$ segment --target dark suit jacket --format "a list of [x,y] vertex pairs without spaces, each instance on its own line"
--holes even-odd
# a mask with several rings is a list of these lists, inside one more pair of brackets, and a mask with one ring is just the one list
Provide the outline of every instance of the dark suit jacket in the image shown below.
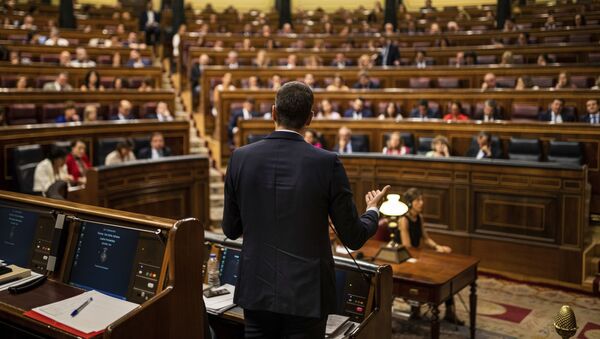
[[[365,142],[365,140],[364,136],[353,136],[351,139],[350,143],[352,148],[352,153],[359,152],[369,152],[368,146]],[[338,153],[339,153],[339,144],[337,144],[333,147],[332,151]]]
[[[541,121],[551,121],[552,116],[551,114],[551,110],[547,110],[546,112],[541,112],[538,116],[538,120]],[[575,122],[576,120],[574,115],[572,114],[567,113],[563,111],[562,114],[561,112],[563,122]]]
[[[109,120],[119,120],[118,114],[114,114],[110,116]],[[136,119],[134,118],[136,117],[131,114],[126,117],[128,119],[126,120],[131,120]]]
[[[479,113],[474,115],[473,120],[479,120],[483,121],[483,113]],[[504,119],[502,115],[500,113],[496,113],[493,115],[493,119],[496,120],[502,120]]]
[[192,66],[190,78],[191,86],[192,90],[195,91],[197,86],[199,86],[202,72],[199,63],[196,63]]
[[396,44],[392,43],[383,48],[389,48],[389,50],[387,54],[387,58],[384,60],[383,56],[384,58],[385,49],[382,49],[379,54],[376,63],[379,65],[386,65],[391,66],[395,65],[395,61],[399,60],[400,59],[400,55],[399,48]]
[[[152,148],[150,147],[146,147],[141,149],[138,153],[138,159],[150,159],[152,156]],[[171,156],[172,153],[170,148],[166,145],[163,149],[163,155],[164,157]]]
[[[501,150],[498,144],[492,141],[491,146],[491,156],[489,157],[484,155],[484,158],[491,158],[495,159],[499,158],[501,154]],[[471,143],[471,145],[465,156],[468,157],[476,158],[478,153],[479,153],[479,147],[477,143],[475,142],[476,143]]]
[[590,114],[586,114],[580,118],[580,122],[589,123],[591,122],[591,119]]
[[[434,119],[441,119],[441,114],[438,112],[440,111],[435,111],[430,108],[428,108],[427,113],[427,118]],[[414,108],[410,113],[410,118],[420,118],[420,114],[418,108]]]
[[[141,15],[140,17],[139,24],[139,30],[141,31],[145,31],[146,27],[146,24],[148,20],[147,10],[144,10]],[[152,11],[154,12],[154,19],[156,23],[160,23],[160,13],[156,11]]]
[[[365,118],[369,118],[373,117],[373,114],[371,110],[364,108],[363,107],[362,113],[362,117]],[[346,110],[344,114],[344,117],[347,118],[352,118],[353,116],[354,109],[350,108],[351,109]]]
[[377,230],[378,214],[372,210],[359,216],[355,207],[350,186],[343,166],[336,154],[315,147],[305,142],[302,136],[290,132],[276,131],[260,141],[237,149],[230,158],[225,181],[225,197],[222,227],[225,235],[230,239],[244,238],[234,299],[235,303],[246,309],[271,311],[277,313],[309,317],[321,317],[334,311],[336,306],[335,274],[328,229],[328,216],[330,216],[342,242],[353,249],[359,249]]
[[360,83],[361,82],[356,82],[353,86],[354,89],[378,89],[379,87],[380,86],[376,83],[372,81],[368,81],[370,82],[365,86]]

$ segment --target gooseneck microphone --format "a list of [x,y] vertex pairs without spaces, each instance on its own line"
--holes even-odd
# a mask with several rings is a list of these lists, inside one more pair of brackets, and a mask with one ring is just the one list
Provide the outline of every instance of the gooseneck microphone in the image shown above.
[[575,315],[571,308],[567,305],[563,305],[559,311],[556,315],[554,321],[554,326],[556,331],[563,339],[567,339],[575,335],[577,331],[578,327],[577,327]]

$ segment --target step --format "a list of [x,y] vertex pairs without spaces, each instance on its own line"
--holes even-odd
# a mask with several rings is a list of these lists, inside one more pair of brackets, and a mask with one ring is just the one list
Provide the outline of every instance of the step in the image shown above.
[[223,197],[224,195],[224,183],[220,182],[214,182],[216,183],[211,183],[209,186],[211,196],[212,195],[219,195]]

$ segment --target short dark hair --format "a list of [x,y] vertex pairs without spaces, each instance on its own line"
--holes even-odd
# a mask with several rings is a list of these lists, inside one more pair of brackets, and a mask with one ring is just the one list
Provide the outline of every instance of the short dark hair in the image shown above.
[[421,106],[423,106],[428,107],[429,103],[428,104],[428,100],[424,99],[422,99],[420,100],[418,105]]
[[62,158],[66,158],[67,154],[67,151],[62,147],[57,146],[53,146],[50,150],[49,154],[48,155],[48,159],[52,161]]
[[595,104],[600,104],[600,99],[596,98],[591,98],[586,101],[594,101],[597,103]]
[[492,135],[488,132],[484,131],[480,131],[478,134],[478,137],[485,137],[487,141],[491,141],[492,137]]
[[554,98],[552,102],[557,101],[561,102],[561,104],[564,104],[565,102],[565,100],[561,98]]
[[414,187],[410,188],[403,194],[403,198],[404,202],[408,204],[412,204],[412,202],[421,196],[422,196],[422,192],[417,188]]
[[275,107],[277,114],[277,122],[280,126],[296,129],[301,129],[305,124],[311,113],[314,100],[314,96],[312,91],[309,86],[301,82],[293,81],[285,84],[277,91],[275,103]]
[[75,147],[78,143],[81,143],[85,145],[85,142],[81,139],[75,139],[71,141],[71,145],[70,143],[71,148]]
[[126,149],[130,149],[131,150],[134,148],[132,140],[128,138],[117,143],[116,148],[116,150]]

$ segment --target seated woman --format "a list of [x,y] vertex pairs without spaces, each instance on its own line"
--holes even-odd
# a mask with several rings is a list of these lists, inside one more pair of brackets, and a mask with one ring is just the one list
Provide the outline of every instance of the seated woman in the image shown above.
[[[422,214],[424,209],[424,202],[422,192],[416,188],[410,188],[403,194],[403,200],[409,207],[408,212],[399,220],[399,227],[396,231],[395,237],[400,241],[402,245],[408,248],[422,248],[427,247],[441,253],[452,253],[450,247],[437,244],[428,234],[424,226],[424,219]],[[464,325],[464,321],[457,318],[455,311],[455,307],[453,298],[449,298],[445,303],[446,308],[445,313],[444,320],[460,325]],[[411,318],[419,318],[419,306],[411,306]]]
[[439,135],[432,140],[431,146],[432,150],[426,153],[427,158],[428,157],[450,157],[449,148],[449,142],[447,138],[443,136]]
[[393,132],[390,136],[385,147],[383,149],[382,153],[388,155],[404,155],[409,153],[409,147],[404,146],[404,142],[399,132]]
[[327,86],[326,90],[329,91],[345,91],[349,90],[349,86],[345,85],[344,79],[341,76],[336,74],[334,77],[333,82],[329,85]]
[[123,163],[136,160],[136,158],[133,152],[133,142],[129,140],[117,143],[116,149],[107,155],[105,161],[105,165],[110,165]]
[[105,89],[103,85],[101,85],[100,81],[100,77],[99,73],[95,70],[92,70],[88,71],[85,77],[84,82],[80,88],[81,91],[102,91]]
[[92,166],[86,154],[86,144],[81,140],[76,140],[71,143],[71,152],[67,155],[66,160],[66,164],[68,172],[73,178],[73,182],[77,184],[86,184],[86,174],[87,170]]
[[306,129],[304,135],[304,140],[308,143],[312,145],[317,148],[323,148],[323,146],[319,140],[317,133],[317,132],[311,129]]
[[84,111],[84,121],[87,122],[98,121],[98,118],[97,107],[94,105],[89,104],[85,106]]
[[20,90],[31,90],[31,88],[28,84],[28,78],[25,76],[23,75],[19,75],[15,87],[15,89]]
[[330,101],[324,98],[321,102],[319,111],[316,115],[315,118],[320,119],[340,119],[341,115],[337,112],[333,110],[333,107]]
[[389,102],[386,106],[385,111],[378,116],[378,119],[382,120],[387,119],[393,119],[397,121],[402,120],[403,118],[398,107],[395,103],[391,102]]
[[50,152],[47,158],[40,162],[36,167],[34,173],[34,180],[33,191],[41,194],[45,196],[49,188],[58,181],[73,182],[73,177],[68,174],[66,162],[67,151],[59,147],[53,147]]
[[444,115],[443,120],[448,121],[448,120],[457,121],[465,121],[470,119],[467,115],[463,114],[462,104],[458,101],[453,101],[451,105],[450,113]]

